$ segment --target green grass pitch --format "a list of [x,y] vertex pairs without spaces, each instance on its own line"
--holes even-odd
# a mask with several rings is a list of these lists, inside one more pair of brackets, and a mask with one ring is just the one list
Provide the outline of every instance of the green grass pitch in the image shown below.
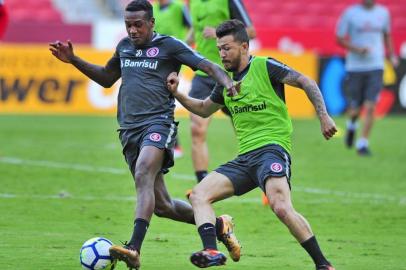
[[[103,236],[117,243],[128,239],[132,230],[134,199],[134,185],[123,159],[114,117],[23,116],[1,115],[0,120],[0,258],[2,269],[18,270],[47,269],[79,269],[79,249],[84,241],[95,236]],[[362,158],[344,147],[342,135],[344,118],[335,119],[342,133],[328,142],[322,138],[317,120],[294,120],[292,163],[292,194],[295,208],[309,220],[324,252],[339,270],[405,269],[406,239],[406,122],[404,117],[392,116],[376,122],[371,139],[372,157]],[[260,191],[256,190],[242,197],[230,199],[215,205],[217,214],[227,213],[235,217],[236,233],[243,245],[241,262],[235,263],[229,258],[227,265],[218,269],[253,269],[303,270],[314,269],[311,260],[269,209],[261,204]],[[142,270],[177,270],[196,269],[189,261],[190,254],[202,247],[195,227],[154,217],[142,249]],[[165,178],[172,197],[184,198],[184,192],[195,184],[190,155],[189,119],[181,118],[179,132],[185,156],[177,160],[175,166]],[[213,119],[208,135],[211,170],[236,156],[236,141],[229,119]],[[126,269],[122,262],[116,269]],[[220,249],[226,252],[223,246],[219,245]]]

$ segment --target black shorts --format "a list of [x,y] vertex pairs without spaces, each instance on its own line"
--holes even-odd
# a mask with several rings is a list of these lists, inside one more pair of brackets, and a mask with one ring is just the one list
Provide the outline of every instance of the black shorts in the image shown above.
[[290,188],[290,180],[291,172],[290,168],[291,162],[290,155],[280,146],[276,144],[271,144],[240,155],[235,159],[221,166],[214,171],[224,175],[230,179],[234,187],[235,195],[242,195],[259,186],[265,193],[265,182],[270,176],[279,177],[286,176]]
[[[210,77],[207,76],[195,75],[192,80],[192,85],[189,94],[190,97],[198,99],[203,100],[210,96],[212,91],[216,85],[216,81]],[[221,109],[226,115],[231,116],[230,112],[228,110],[225,106]]]
[[136,162],[141,150],[145,146],[154,146],[160,149],[165,149],[165,155],[161,170],[162,173],[167,173],[170,167],[174,166],[173,150],[177,133],[177,127],[178,123],[175,122],[170,125],[166,124],[153,124],[144,128],[131,129],[125,130],[119,130],[119,136],[123,149],[123,154],[133,176],[134,174]]
[[349,107],[354,108],[359,108],[366,101],[376,103],[381,89],[383,85],[383,70],[372,70],[374,71],[356,72],[348,72],[344,84],[345,93]]

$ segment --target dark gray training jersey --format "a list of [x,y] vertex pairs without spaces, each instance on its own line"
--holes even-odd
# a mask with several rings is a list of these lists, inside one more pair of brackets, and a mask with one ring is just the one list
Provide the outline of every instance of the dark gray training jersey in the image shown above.
[[172,72],[179,72],[181,65],[184,64],[195,70],[197,66],[204,58],[191,49],[190,47],[181,41],[172,37],[154,33],[153,39],[147,44],[142,47],[136,47],[128,37],[122,39],[116,47],[116,51],[113,57],[110,61],[121,67],[121,75],[122,81],[119,92],[118,101],[117,119],[121,129],[130,129],[148,125],[155,123],[172,123],[174,119],[175,100],[166,87],[166,80],[168,75]]

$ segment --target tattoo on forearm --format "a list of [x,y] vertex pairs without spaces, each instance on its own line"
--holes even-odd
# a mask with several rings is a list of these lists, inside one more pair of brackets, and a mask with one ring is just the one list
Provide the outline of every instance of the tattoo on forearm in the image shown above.
[[295,71],[291,70],[285,77],[281,82],[295,87],[302,88],[306,93],[306,94],[312,103],[318,115],[322,115],[327,113],[324,101],[320,90],[318,86],[314,81]]
[[287,75],[283,78],[281,82],[285,84],[287,84],[295,87],[299,87],[301,86],[298,80],[300,78],[301,74],[293,70],[290,70]]
[[311,101],[318,115],[320,116],[327,113],[326,110],[325,104],[320,90],[318,86],[313,80],[309,80],[308,78],[304,78],[303,88],[306,93],[308,97]]

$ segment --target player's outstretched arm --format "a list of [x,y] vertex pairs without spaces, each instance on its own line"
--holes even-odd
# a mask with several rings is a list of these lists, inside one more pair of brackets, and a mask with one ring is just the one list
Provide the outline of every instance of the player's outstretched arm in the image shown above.
[[316,112],[321,124],[321,131],[323,135],[327,140],[331,138],[337,131],[336,126],[334,122],[327,112],[327,110],[320,89],[315,81],[301,74],[294,70],[290,70],[286,76],[280,82],[303,89],[315,108]]
[[200,62],[198,66],[199,70],[203,71],[213,78],[214,80],[227,89],[227,95],[230,96],[234,96],[238,94],[238,90],[234,85],[232,80],[227,74],[220,66],[209,61],[205,59]]
[[204,118],[208,117],[222,107],[222,105],[215,103],[211,101],[210,96],[203,100],[192,98],[185,94],[178,91],[179,78],[176,73],[177,72],[173,72],[168,75],[166,84],[168,89],[172,94],[187,110]]
[[120,78],[121,74],[119,63],[113,58],[109,61],[105,67],[92,64],[85,61],[80,58],[74,54],[73,45],[68,39],[67,44],[58,41],[49,44],[49,49],[54,56],[62,62],[69,63],[76,67],[80,71],[84,74],[91,79],[104,87],[110,87]]

